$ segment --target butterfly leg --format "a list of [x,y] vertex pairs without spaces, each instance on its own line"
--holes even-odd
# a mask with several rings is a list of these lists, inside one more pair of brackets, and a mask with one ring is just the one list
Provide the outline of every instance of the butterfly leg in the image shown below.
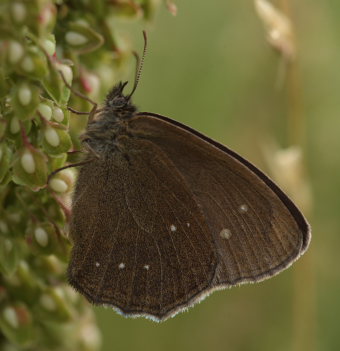
[[84,161],[76,163],[71,164],[57,169],[50,173],[47,180],[47,184],[48,184],[53,176],[61,171],[65,169],[81,166],[91,162],[95,160],[91,158],[91,159]]

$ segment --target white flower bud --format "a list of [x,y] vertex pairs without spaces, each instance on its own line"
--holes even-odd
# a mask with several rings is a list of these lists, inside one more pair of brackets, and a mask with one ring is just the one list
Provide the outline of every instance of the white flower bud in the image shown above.
[[16,41],[10,41],[9,44],[8,50],[8,54],[9,62],[13,64],[17,63],[22,57],[24,53],[24,50],[23,45]]
[[54,107],[53,110],[53,115],[52,115],[54,120],[60,123],[61,122],[64,120],[64,113],[62,109],[58,107]]
[[21,157],[21,165],[23,169],[24,169],[26,173],[33,174],[35,171],[36,165],[32,154],[27,149]]
[[70,84],[72,83],[73,75],[72,69],[68,66],[63,64],[60,64],[57,66],[60,71],[62,71],[62,72],[67,83]]
[[26,56],[23,60],[21,64],[22,69],[29,73],[33,71],[34,69],[34,63],[31,57],[30,56]]
[[29,105],[32,99],[32,92],[30,88],[26,85],[24,85],[19,88],[18,95],[19,102],[24,106],[25,106]]
[[43,117],[48,120],[51,120],[52,114],[52,110],[50,106],[44,103],[40,103],[38,107],[38,110]]
[[40,246],[45,247],[48,245],[48,235],[44,228],[38,227],[34,230],[34,236],[36,241]]
[[13,2],[11,5],[10,11],[11,11],[14,21],[18,23],[22,22],[25,18],[27,13],[26,7],[23,3],[19,2]]
[[75,46],[79,46],[83,45],[88,41],[87,37],[77,32],[69,31],[68,33],[67,31],[65,38],[68,44]]
[[40,298],[40,302],[41,304],[46,310],[51,311],[55,311],[57,307],[57,306],[55,302],[52,297],[46,294],[43,294]]
[[67,183],[63,180],[58,178],[53,178],[49,183],[50,187],[55,191],[61,193],[65,193],[66,191],[67,193],[68,187]]
[[13,328],[18,328],[19,324],[19,322],[17,314],[14,308],[12,307],[6,307],[3,311],[3,317],[8,324]]
[[10,132],[13,134],[17,134],[20,130],[20,126],[19,121],[17,117],[13,117],[10,122]]
[[54,128],[48,127],[47,127],[44,133],[46,141],[52,146],[55,147],[59,146],[60,142],[60,140],[59,136],[57,132]]
[[8,228],[7,223],[1,220],[0,221],[0,232],[5,234],[8,233]]
[[53,55],[55,53],[56,47],[54,42],[50,40],[46,39],[43,43],[43,46],[45,50],[46,50],[49,55]]

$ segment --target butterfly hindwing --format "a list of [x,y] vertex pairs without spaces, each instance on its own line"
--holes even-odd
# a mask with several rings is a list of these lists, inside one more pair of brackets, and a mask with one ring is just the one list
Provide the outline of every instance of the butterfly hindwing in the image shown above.
[[196,300],[205,291],[211,286],[217,268],[217,257],[214,249],[215,245],[202,212],[194,200],[190,190],[170,159],[166,158],[157,146],[146,140],[125,138],[120,139],[121,147],[129,154],[115,153],[110,159],[94,161],[81,169],[74,198],[71,234],[74,243],[69,270],[69,282],[84,294],[93,303],[110,305],[129,315],[146,315],[159,319],[163,319]]

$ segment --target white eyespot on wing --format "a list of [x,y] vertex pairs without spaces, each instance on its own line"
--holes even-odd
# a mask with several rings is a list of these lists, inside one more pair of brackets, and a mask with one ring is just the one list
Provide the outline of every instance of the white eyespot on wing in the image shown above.
[[120,263],[118,267],[120,269],[124,269],[125,267],[125,263]]
[[98,267],[100,266],[100,263],[99,262],[95,262],[95,266]]
[[238,209],[240,213],[246,213],[248,210],[248,206],[245,204],[241,204],[243,205],[240,205]]
[[225,228],[221,230],[220,235],[223,239],[230,239],[230,238],[232,235],[231,231],[229,229]]
[[170,229],[173,233],[174,232],[178,229],[177,228],[176,226],[172,224],[170,227]]
[[145,270],[149,270],[150,266],[149,265],[145,265],[143,267]]

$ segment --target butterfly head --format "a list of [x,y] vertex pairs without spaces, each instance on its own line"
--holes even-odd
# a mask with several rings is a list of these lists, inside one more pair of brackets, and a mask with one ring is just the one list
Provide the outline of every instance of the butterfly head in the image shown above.
[[105,101],[105,110],[109,112],[114,113],[115,116],[119,118],[125,118],[130,116],[136,112],[136,108],[131,102],[131,94],[127,95],[123,94],[123,91],[128,82],[121,82],[116,85],[113,88],[108,94]]

